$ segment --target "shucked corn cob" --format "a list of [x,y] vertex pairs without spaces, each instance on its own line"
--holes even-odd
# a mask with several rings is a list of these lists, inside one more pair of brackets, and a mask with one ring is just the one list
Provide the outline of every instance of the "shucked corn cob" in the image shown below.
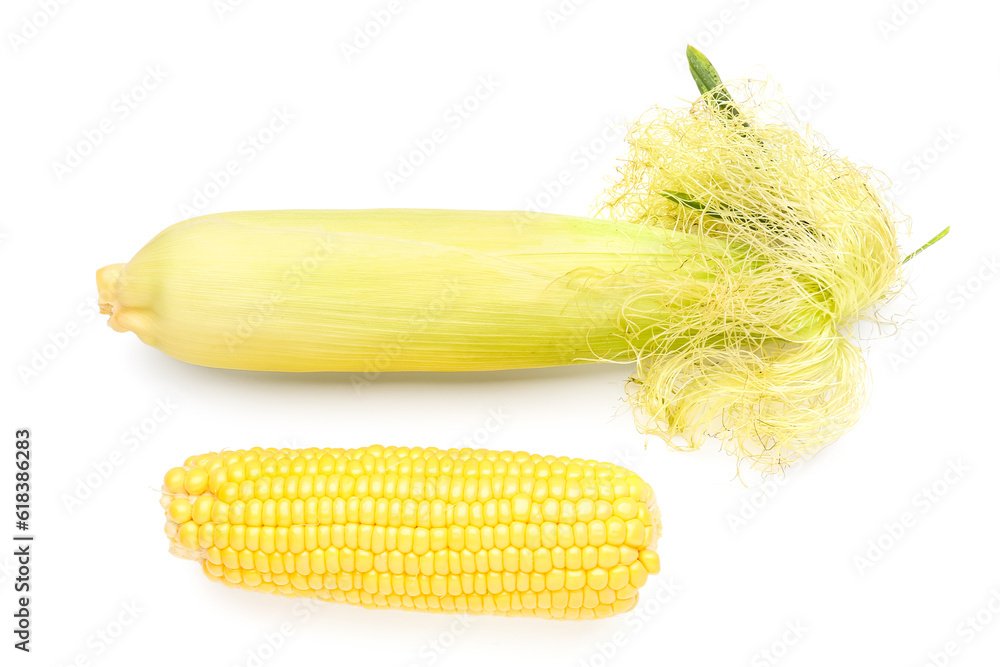
[[165,475],[161,505],[166,509],[166,530],[173,555],[200,561],[209,578],[246,589],[377,607],[575,619],[603,617],[631,609],[648,575],[660,571],[655,548],[661,525],[652,489],[634,473],[612,464],[520,452],[372,446],[358,449],[255,449],[194,456]]

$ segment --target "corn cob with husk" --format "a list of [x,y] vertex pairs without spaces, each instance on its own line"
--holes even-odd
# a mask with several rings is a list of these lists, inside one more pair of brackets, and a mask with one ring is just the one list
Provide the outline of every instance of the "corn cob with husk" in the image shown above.
[[660,530],[659,514],[651,488],[635,474],[618,466],[580,459],[472,449],[448,450],[372,446],[358,449],[255,449],[194,456],[165,475],[162,499],[171,554],[200,562],[209,578],[248,590],[356,604],[367,607],[576,619],[605,617],[632,609],[648,576],[660,570],[655,549]]
[[737,104],[702,55],[689,48],[692,71],[703,95],[688,110],[655,110],[633,126],[627,140],[632,148],[602,206],[603,219],[517,212],[428,210],[258,211],[207,215],[173,225],[151,241],[129,263],[107,266],[97,274],[101,306],[114,330],[129,331],[178,359],[213,367],[277,371],[463,371],[538,367],[604,361],[637,363],[629,393],[643,431],[661,435],[676,446],[696,448],[711,436],[763,466],[780,465],[811,448],[833,441],[854,423],[864,402],[866,373],[861,352],[852,338],[854,325],[896,290],[904,261],[897,244],[897,221],[870,173],[835,155],[814,135],[775,121],[764,106]]

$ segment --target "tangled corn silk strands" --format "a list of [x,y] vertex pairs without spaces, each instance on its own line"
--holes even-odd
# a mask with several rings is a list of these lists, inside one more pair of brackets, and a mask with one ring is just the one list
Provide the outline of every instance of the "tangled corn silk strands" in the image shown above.
[[[752,83],[737,87],[739,105],[702,54],[689,47],[688,58],[702,95],[689,109],[653,109],[631,127],[627,139],[631,150],[602,203],[604,216],[696,236],[704,249],[691,257],[709,279],[679,283],[657,275],[631,297],[622,314],[622,329],[634,345],[638,364],[629,394],[643,430],[688,450],[698,448],[711,436],[719,439],[727,450],[770,470],[837,439],[856,422],[867,397],[867,370],[856,336],[857,326],[899,290],[902,265],[917,253],[902,259],[897,236],[905,220],[886,204],[877,174],[838,156],[816,133],[788,122],[790,116],[780,102],[768,101],[765,85]],[[945,236],[947,228],[917,252]]]

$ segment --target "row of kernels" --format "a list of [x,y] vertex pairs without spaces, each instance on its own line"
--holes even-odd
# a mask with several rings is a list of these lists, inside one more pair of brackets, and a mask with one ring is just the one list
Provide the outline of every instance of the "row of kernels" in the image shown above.
[[[535,598],[525,597],[523,603],[519,593],[506,593],[482,596],[472,595],[450,596],[412,596],[391,594],[371,593],[363,589],[354,589],[343,591],[338,589],[312,588],[305,590],[289,583],[277,584],[270,582],[242,581],[238,572],[225,571],[218,575],[206,572],[209,577],[224,584],[258,592],[263,592],[288,596],[309,597],[340,603],[346,603],[373,608],[397,608],[409,610],[450,613],[455,612],[560,619],[579,619],[604,618],[631,610],[637,603],[637,597],[617,599],[610,604],[602,602],[593,608],[568,605],[582,605],[585,593],[577,591],[568,594],[565,600],[566,606],[542,606],[548,604],[565,602],[561,597],[551,596],[546,598],[544,592]],[[533,608],[523,606],[532,603],[537,605]]]
[[418,556],[447,551],[463,554],[462,558],[475,558],[477,564],[491,553],[506,553],[508,561],[516,550],[522,568],[545,572],[551,567],[585,568],[610,567],[620,562],[628,564],[637,559],[640,552],[632,547],[607,545],[561,546],[554,544],[543,546],[537,542],[525,541],[510,542],[508,533],[499,530],[500,543],[494,540],[495,534],[488,532],[484,535],[474,529],[467,528],[464,533],[455,527],[447,529],[389,529],[354,524],[330,526],[252,527],[224,523],[199,525],[187,521],[176,530],[176,541],[185,548],[192,550],[209,547],[260,550],[266,553],[297,553],[330,547],[369,550],[378,553],[389,551]]
[[616,477],[628,475],[628,471],[615,466],[594,461],[551,456],[543,456],[519,452],[463,449],[459,450],[441,450],[433,448],[385,448],[375,445],[352,450],[332,449],[282,450],[257,448],[249,450],[191,456],[186,461],[186,467],[201,467],[207,470],[242,462],[275,460],[287,471],[302,471],[314,466],[318,468],[335,468],[353,460],[359,462],[365,471],[374,472],[385,466],[413,461],[429,469],[446,471],[461,463],[472,462],[479,464],[484,462],[499,466],[521,467],[544,477],[550,467],[552,474],[566,474],[570,476],[599,475]]
[[543,618],[601,618],[628,611],[636,606],[637,598],[633,596],[606,601],[586,590],[551,593],[516,592],[480,595],[474,594],[413,594],[386,592],[394,589],[377,581],[368,580],[359,587],[346,590],[311,586],[312,582],[299,580],[280,583],[259,580],[251,574],[247,577],[239,571],[206,569],[206,575],[226,584],[260,592],[267,592],[289,596],[309,597],[376,608],[395,608],[422,611],[472,613],[531,616]]
[[583,499],[613,502],[621,498],[641,502],[639,486],[629,486],[623,481],[608,482],[592,480],[577,481],[559,477],[544,479],[521,476],[468,477],[443,475],[435,477],[418,474],[390,473],[356,476],[336,474],[298,475],[262,475],[247,479],[243,468],[236,468],[239,474],[229,474],[222,468],[206,474],[200,467],[185,471],[183,483],[179,481],[180,472],[168,476],[174,486],[184,486],[170,492],[196,495],[208,491],[226,501],[275,498],[362,497],[425,500],[439,499],[450,503],[522,498],[538,503],[550,500],[576,502]]
[[559,497],[564,494],[571,499],[596,487],[606,491],[613,498],[628,496],[643,502],[649,491],[648,486],[634,474],[624,469],[588,462],[562,462],[557,460],[549,464],[539,457],[537,467],[529,461],[526,466],[495,464],[489,459],[456,460],[449,457],[416,458],[412,459],[393,457],[389,460],[364,451],[354,458],[348,453],[328,454],[310,458],[297,451],[296,456],[283,458],[260,457],[255,453],[231,453],[223,455],[205,455],[187,460],[189,469],[177,468],[171,470],[165,480],[169,492],[177,493],[183,490],[196,495],[210,489],[214,492],[227,483],[254,482],[262,477],[316,476],[353,477],[368,477],[389,474],[405,477],[454,477],[460,480],[510,478],[539,482],[537,490],[528,489],[537,499],[546,494]]
[[511,571],[546,573],[553,569],[582,569],[611,568],[618,564],[629,565],[637,560],[640,553],[631,548],[598,550],[592,547],[563,549],[557,547],[551,550],[543,548],[532,550],[514,547],[485,549],[478,551],[445,549],[418,554],[395,549],[381,552],[359,547],[342,546],[320,547],[293,552],[284,552],[267,549],[272,545],[267,543],[261,551],[266,554],[277,553],[289,553],[295,556],[305,553],[311,553],[313,558],[322,551],[335,555],[337,549],[347,552],[350,559],[352,550],[374,554],[373,567],[380,567],[393,572],[414,574],[419,571],[427,572],[431,570],[456,573],[464,572]]
[[[411,527],[387,527],[353,523],[328,525],[296,524],[285,526],[253,526],[222,521],[209,521],[202,524],[189,520],[177,525],[177,541],[186,548],[193,549],[234,544],[261,544],[280,551],[296,552],[321,546],[345,546],[380,551],[397,549],[403,552],[420,554],[448,549],[456,551],[466,549],[476,552],[494,548],[505,549],[510,547],[535,551],[543,549],[556,553],[582,553],[585,561],[592,559],[605,562],[619,554],[633,554],[649,545],[646,531],[632,531],[633,540],[611,539],[620,534],[610,530],[594,530],[594,524],[527,524],[519,523],[482,528],[453,526],[433,528]],[[630,535],[626,528],[625,537]]]
[[364,461],[367,469],[389,458],[419,460],[431,458],[446,458],[458,462],[467,461],[504,463],[539,466],[538,471],[544,476],[543,464],[552,468],[553,474],[597,474],[623,478],[630,474],[628,470],[611,464],[562,456],[532,454],[525,452],[499,451],[467,448],[444,450],[433,448],[384,447],[377,444],[365,447],[348,450],[337,448],[312,448],[300,450],[288,449],[262,448],[196,455],[188,458],[185,465],[189,467],[213,467],[241,462],[273,459],[292,462],[293,467],[304,469],[311,461],[326,463],[332,459],[346,458]]
[[493,574],[513,577],[510,586],[517,579],[524,579],[517,589],[556,590],[562,588],[573,590],[586,585],[597,590],[607,587],[615,591],[629,584],[637,588],[642,586],[651,570],[655,573],[659,568],[658,562],[645,558],[617,564],[607,568],[593,566],[585,568],[581,562],[545,563],[543,568],[535,567],[535,555],[525,550],[492,550],[478,553],[445,551],[418,556],[397,551],[376,553],[369,550],[331,547],[295,553],[212,547],[205,549],[205,557],[210,563],[233,568],[253,569],[262,573],[334,574],[370,571],[400,575],[486,575]]
[[230,564],[205,560],[204,568],[209,574],[226,577],[233,583],[240,581],[261,583],[270,582],[282,586],[289,585],[300,591],[317,590],[365,590],[371,593],[406,595],[433,595],[440,598],[450,595],[497,595],[505,593],[532,594],[532,598],[550,599],[552,604],[563,606],[570,603],[574,594],[584,596],[586,606],[594,607],[598,603],[612,603],[617,600],[634,598],[640,587],[628,582],[616,589],[606,586],[595,588],[584,574],[577,572],[562,573],[559,579],[567,585],[554,586],[547,583],[545,587],[529,586],[528,578],[510,573],[465,574],[461,575],[400,575],[376,571],[323,573],[288,570],[279,571],[244,568],[237,563]]
[[477,528],[486,535],[509,526],[515,543],[522,542],[530,546],[536,541],[542,546],[599,544],[627,545],[636,547],[649,545],[653,535],[652,515],[646,507],[626,498],[611,504],[604,501],[590,502],[585,500],[575,505],[567,501],[559,502],[532,503],[525,497],[469,505],[462,503],[450,507],[442,501],[393,500],[365,498],[324,498],[235,501],[230,503],[206,494],[198,497],[191,504],[190,497],[178,496],[170,502],[166,515],[178,524],[190,520],[200,524],[212,521],[254,526],[328,525],[357,523],[371,526],[425,528],[450,528],[453,540],[460,539],[464,529]]
[[198,524],[187,520],[176,529],[176,541],[188,549],[231,546],[259,545],[268,550],[297,552],[327,546],[371,549],[375,551],[393,550],[420,555],[447,549],[455,551],[468,550],[474,552],[492,549],[525,549],[542,554],[568,554],[571,560],[578,553],[585,563],[607,563],[616,558],[625,560],[649,544],[602,544],[587,542],[591,533],[583,523],[581,530],[552,525],[553,530],[522,524],[481,528],[452,526],[448,528],[390,528],[359,524],[268,526],[248,526],[223,522]]

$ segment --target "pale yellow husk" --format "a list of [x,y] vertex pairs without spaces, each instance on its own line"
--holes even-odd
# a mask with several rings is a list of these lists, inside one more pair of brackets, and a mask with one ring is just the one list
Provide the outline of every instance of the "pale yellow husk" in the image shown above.
[[[725,252],[720,244],[661,229],[575,217],[514,212],[391,209],[387,210],[264,211],[214,214],[176,224],[153,239],[128,264],[107,266],[98,276],[101,304],[116,331],[133,330],[143,341],[185,361],[207,366],[255,370],[306,371],[469,371],[551,366],[606,359],[630,360],[633,335],[622,330],[624,304],[634,299],[636,283],[650,276],[674,282],[682,295],[684,283],[710,279],[704,263],[689,260],[701,250]],[[683,245],[676,258],[664,248]]]

